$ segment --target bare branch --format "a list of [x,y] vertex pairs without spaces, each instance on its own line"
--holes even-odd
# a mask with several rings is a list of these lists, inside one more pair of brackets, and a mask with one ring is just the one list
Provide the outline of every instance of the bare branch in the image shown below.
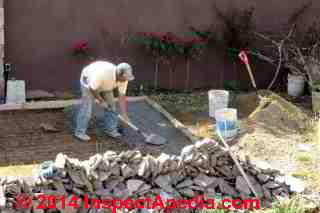
[[277,42],[273,41],[272,42],[277,45],[279,55],[279,59],[277,69],[273,78],[267,89],[270,90],[277,78],[280,71],[281,66],[282,62],[282,54],[283,50],[282,49],[285,41],[290,38],[293,32],[294,28],[293,26],[287,36],[283,39],[281,40],[279,44]]
[[269,63],[273,65],[275,64],[275,61],[271,58],[264,55],[258,52],[248,51],[249,54],[254,55],[260,59]]

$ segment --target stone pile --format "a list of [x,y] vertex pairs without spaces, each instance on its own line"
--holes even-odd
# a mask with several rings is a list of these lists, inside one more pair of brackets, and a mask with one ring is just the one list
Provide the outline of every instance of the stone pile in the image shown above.
[[[86,161],[70,158],[61,153],[57,155],[55,162],[52,162],[52,170],[49,176],[39,175],[26,179],[15,177],[1,177],[0,197],[9,197],[5,202],[2,198],[0,204],[3,209],[9,209],[14,206],[16,201],[15,197],[22,193],[26,193],[33,196],[43,193],[49,195],[66,195],[70,201],[72,194],[80,198],[88,195],[89,199],[96,198],[103,200],[117,198],[123,200],[130,198],[135,199],[147,197],[151,194],[160,195],[162,199],[170,198],[177,199],[190,199],[198,195],[204,195],[204,198],[210,198],[215,199],[219,196],[229,196],[246,198],[253,197],[253,194],[227,151],[216,142],[207,139],[185,147],[181,152],[180,156],[172,156],[162,153],[158,158],[150,155],[143,156],[139,151],[128,151],[118,154],[112,151],[108,151],[103,154],[96,154]],[[261,201],[271,201],[277,196],[288,197],[292,191],[283,177],[282,181],[279,172],[265,165],[258,166],[250,164],[250,160],[242,160],[240,163],[258,194]],[[87,212],[90,210],[84,208],[76,210],[71,207],[63,212]],[[46,210],[34,208],[33,212],[53,211],[52,209]],[[138,211],[133,209],[129,212]],[[39,170],[38,174],[42,174]]]

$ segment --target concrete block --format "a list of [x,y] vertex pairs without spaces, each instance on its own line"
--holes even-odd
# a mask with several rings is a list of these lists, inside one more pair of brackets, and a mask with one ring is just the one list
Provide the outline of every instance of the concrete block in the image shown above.
[[7,85],[7,98],[6,103],[25,103],[26,101],[25,83],[25,81],[21,80],[8,80]]

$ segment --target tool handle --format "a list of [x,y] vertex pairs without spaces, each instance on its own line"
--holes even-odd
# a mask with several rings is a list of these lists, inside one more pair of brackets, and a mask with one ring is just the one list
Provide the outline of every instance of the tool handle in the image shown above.
[[247,183],[249,187],[252,191],[254,195],[258,198],[259,196],[256,191],[249,179],[242,167],[237,159],[233,154],[229,146],[222,136],[221,135],[220,131],[218,131],[218,135],[220,139],[223,143],[225,148],[226,148],[232,159],[235,163],[239,170],[242,175]]
[[249,64],[246,64],[250,77],[252,83],[255,89],[257,89],[256,85],[252,72],[251,68]]
[[240,58],[244,64],[245,64],[249,74],[251,82],[255,89],[257,90],[256,84],[253,76],[251,68],[249,64],[249,61],[245,52],[243,51],[241,51],[239,55]]
[[140,132],[140,130],[134,125],[130,122],[125,120],[121,115],[118,115],[119,119],[121,120],[127,124],[133,129],[138,132]]
[[[130,122],[125,120],[119,113],[118,115],[119,119],[130,126],[132,129],[141,134],[145,135],[143,132]],[[102,103],[103,107],[107,107],[108,106],[104,103]]]

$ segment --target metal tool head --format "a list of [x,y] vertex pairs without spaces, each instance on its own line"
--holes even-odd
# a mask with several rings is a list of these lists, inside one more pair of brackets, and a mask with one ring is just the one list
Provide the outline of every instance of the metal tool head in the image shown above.
[[151,144],[158,145],[163,145],[167,143],[167,140],[164,138],[158,135],[154,134],[151,134],[146,137],[146,142]]

